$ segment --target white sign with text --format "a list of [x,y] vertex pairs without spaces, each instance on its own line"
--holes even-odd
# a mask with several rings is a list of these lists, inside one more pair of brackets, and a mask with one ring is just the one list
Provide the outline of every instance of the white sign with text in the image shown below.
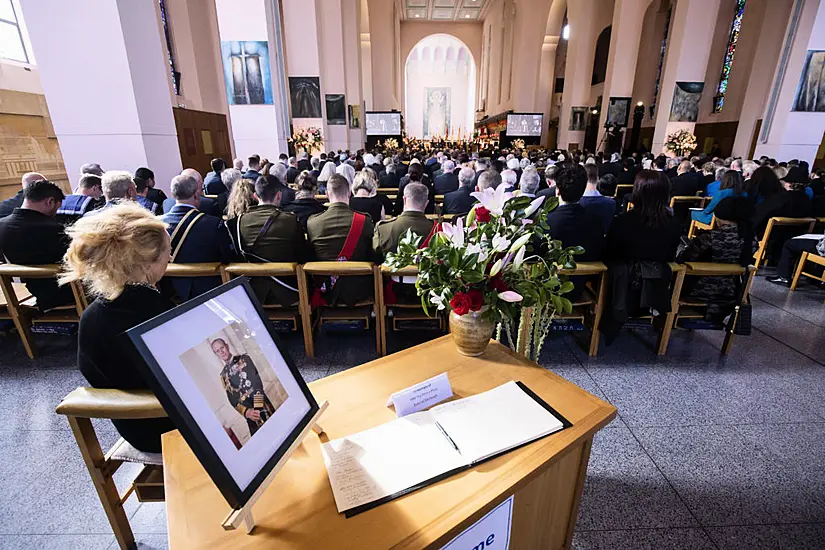
[[513,503],[514,497],[510,497],[443,547],[442,550],[507,550],[509,546],[512,520]]
[[399,418],[428,408],[453,396],[452,390],[446,372],[442,374],[410,387],[395,393],[391,395],[386,406],[394,405],[396,413]]

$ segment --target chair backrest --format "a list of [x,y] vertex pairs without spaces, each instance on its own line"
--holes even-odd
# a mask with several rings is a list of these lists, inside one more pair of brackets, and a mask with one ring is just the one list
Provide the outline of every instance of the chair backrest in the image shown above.
[[374,264],[370,262],[356,261],[320,261],[316,262],[308,262],[302,266],[303,272],[309,275],[330,276],[344,276],[373,275],[374,268]]
[[215,262],[213,263],[196,263],[184,264],[172,263],[168,264],[164,277],[209,277],[220,276],[222,264]]
[[224,283],[228,282],[234,277],[242,276],[255,277],[280,277],[295,276],[297,271],[297,264],[293,262],[282,262],[278,263],[272,262],[267,263],[232,263],[221,267],[221,273]]
[[617,184],[613,197],[618,199],[628,192],[632,192],[634,186],[631,184]]
[[677,204],[689,207],[702,207],[705,205],[706,199],[705,197],[691,196],[672,196],[669,205],[671,208],[675,208]]
[[586,276],[597,275],[606,272],[608,268],[603,262],[577,262],[575,269],[561,269],[558,274],[570,276]]
[[149,419],[166,417],[167,415],[157,398],[150,390],[125,390],[78,387],[66,396],[55,409],[58,414],[80,418],[96,418],[121,420],[126,419]]
[[768,222],[766,228],[760,241],[758,249],[754,256],[755,261],[754,266],[758,269],[765,258],[772,231],[776,227],[791,227],[796,226],[798,227],[807,226],[809,232],[812,232],[817,222],[816,218],[801,218],[779,217],[771,217]]

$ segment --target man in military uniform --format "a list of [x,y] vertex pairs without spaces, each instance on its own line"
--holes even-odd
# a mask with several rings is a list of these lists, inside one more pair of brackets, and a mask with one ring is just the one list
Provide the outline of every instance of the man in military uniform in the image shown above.
[[[250,208],[246,213],[227,221],[226,225],[238,253],[246,261],[255,263],[262,262],[286,262],[305,263],[309,258],[309,252],[303,229],[295,214],[281,210],[282,193],[280,183],[272,175],[258,179],[255,185],[255,193],[260,203]],[[249,281],[260,301],[265,304],[278,304],[287,307],[298,301],[297,279],[293,277],[255,277]]]
[[228,344],[220,337],[211,342],[211,347],[216,356],[223,362],[224,366],[221,372],[221,380],[229,402],[246,420],[252,437],[276,410],[264,392],[263,383],[256,367],[250,357],[246,354],[233,356]]
[[[376,254],[383,258],[389,253],[396,251],[400,240],[405,236],[408,230],[414,234],[423,237],[420,246],[424,247],[429,242],[429,238],[436,232],[437,223],[427,218],[424,212],[429,200],[429,189],[422,183],[410,182],[404,189],[403,198],[404,210],[398,217],[380,222],[376,225],[373,243]],[[388,303],[417,303],[419,299],[414,285],[416,277],[412,276],[399,277],[393,276],[385,286],[385,298]]]
[[[330,204],[326,211],[310,217],[307,222],[307,233],[316,261],[377,261],[372,245],[374,226],[370,216],[355,212],[349,208],[350,189],[348,180],[339,174],[331,176],[327,183],[327,191]],[[334,304],[342,298],[350,308],[357,302],[373,295],[373,284],[371,276],[347,276],[335,281],[329,280],[323,283],[323,300],[328,304]],[[316,281],[316,291],[313,302],[318,295],[317,291],[320,287],[320,282]]]

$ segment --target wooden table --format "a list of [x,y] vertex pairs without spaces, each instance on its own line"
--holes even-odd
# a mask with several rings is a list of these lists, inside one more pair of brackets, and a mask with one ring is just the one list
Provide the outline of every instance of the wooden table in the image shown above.
[[[256,529],[248,536],[243,530],[225,531],[220,527],[230,508],[177,431],[162,436],[170,548],[250,549],[275,548],[304,549],[386,549],[439,548],[515,493],[510,548],[516,550],[570,547],[593,436],[616,416],[616,408],[550,372],[536,366],[497,343],[492,343],[480,358],[458,355],[450,335],[308,384],[317,401],[329,400],[330,407],[322,418],[325,436],[309,435],[255,506]],[[510,380],[521,381],[572,422],[574,426],[443,481],[348,519],[337,513],[319,443],[364,430],[396,418],[393,410],[385,406],[389,394],[446,371],[457,399],[491,389]]]

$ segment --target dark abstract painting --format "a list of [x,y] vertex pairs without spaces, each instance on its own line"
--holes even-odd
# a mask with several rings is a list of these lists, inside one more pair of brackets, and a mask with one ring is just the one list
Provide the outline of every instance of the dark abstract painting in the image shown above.
[[306,118],[322,118],[322,110],[319,77],[289,77],[290,99],[291,99],[292,115],[293,119]]
[[347,121],[347,108],[344,94],[328,94],[325,96],[326,104],[326,113],[327,123],[331,125],[346,125]]
[[815,51],[811,50],[807,52],[807,59],[800,80],[793,109],[794,111],[811,112],[825,112],[825,51]]

